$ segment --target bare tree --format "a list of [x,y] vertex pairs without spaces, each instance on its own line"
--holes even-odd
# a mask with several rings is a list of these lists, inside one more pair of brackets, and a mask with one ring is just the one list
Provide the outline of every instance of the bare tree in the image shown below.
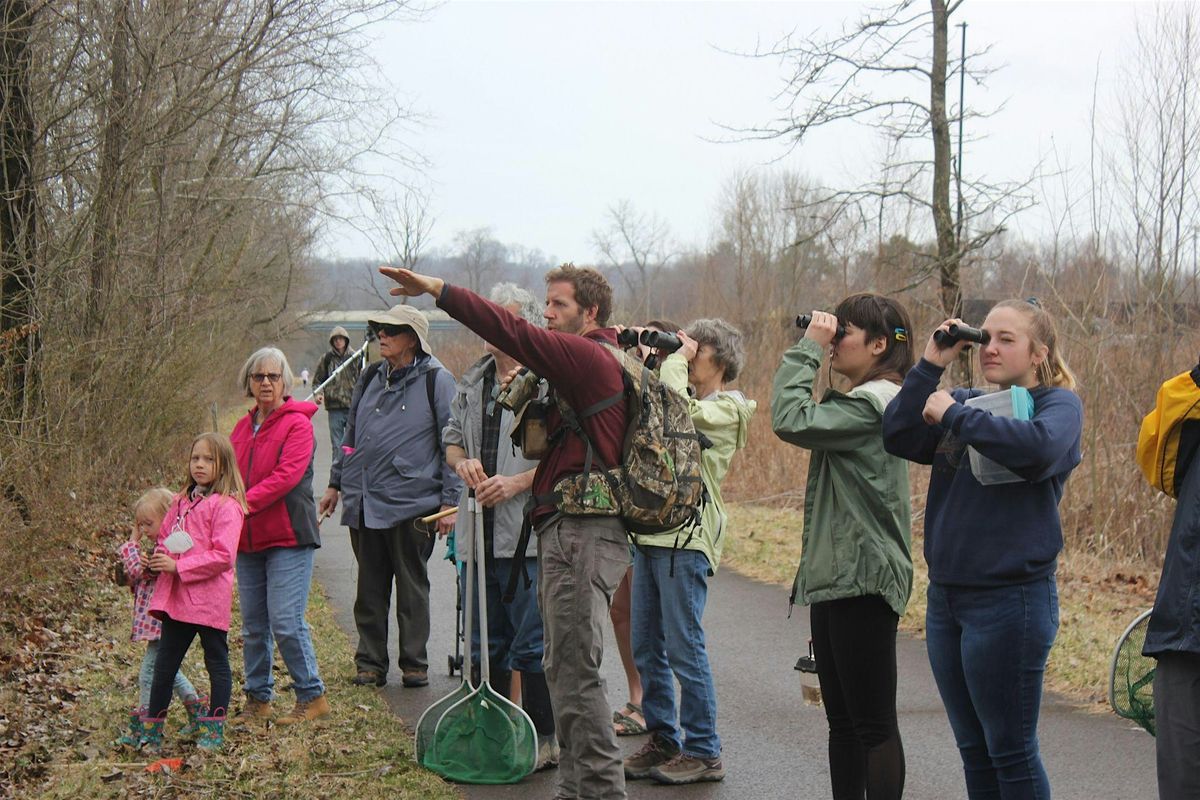
[[136,3],[129,0],[66,0],[53,4],[0,0],[0,453],[0,487],[14,481],[39,513],[53,513],[53,494],[72,486],[112,498],[128,490],[128,475],[154,474],[194,424],[214,387],[225,385],[251,343],[270,341],[289,328],[318,228],[333,198],[352,188],[359,156],[383,148],[405,111],[377,89],[363,46],[364,26],[371,21],[407,13],[405,4],[368,0],[184,0],[168,3]]
[[1134,57],[1126,71],[1119,97],[1122,151],[1112,161],[1124,208],[1123,242],[1132,262],[1136,282],[1152,302],[1171,305],[1187,284],[1196,284],[1196,242],[1200,229],[1200,182],[1196,181],[1200,162],[1200,115],[1197,108],[1197,90],[1200,85],[1200,16],[1193,5],[1155,7],[1152,18],[1139,18],[1136,28],[1137,45]]
[[[409,188],[398,198],[372,198],[371,203],[376,221],[372,238],[380,251],[387,253],[386,260],[391,264],[409,269],[415,269],[429,243],[430,237],[435,221],[430,210],[429,198],[420,190]],[[396,300],[385,292],[377,280],[378,272],[374,265],[370,265],[367,272],[369,290],[386,306],[393,304]],[[401,298],[400,303],[406,303],[409,298]]]
[[618,271],[633,299],[633,307],[628,310],[640,319],[648,316],[654,308],[652,301],[652,274],[665,265],[673,255],[670,249],[670,231],[667,222],[657,214],[639,212],[628,199],[624,199],[608,208],[607,225],[593,232],[593,243],[607,264]]
[[468,288],[475,292],[482,292],[489,277],[504,264],[507,258],[507,248],[495,238],[491,227],[481,227],[472,229],[459,231],[453,239],[457,258],[468,281]]
[[[880,218],[879,244],[886,240],[881,224],[887,202],[914,204],[929,211],[936,246],[928,256],[928,272],[938,277],[942,304],[947,313],[956,314],[961,308],[960,265],[965,254],[984,245],[1003,230],[1011,216],[1031,203],[1024,184],[997,183],[961,176],[963,218],[956,221],[950,198],[952,171],[951,126],[960,120],[985,116],[984,112],[951,107],[947,100],[947,83],[958,76],[960,67],[950,61],[948,34],[951,18],[963,1],[930,0],[924,9],[913,0],[906,0],[896,5],[872,10],[838,34],[825,39],[788,36],[772,48],[755,50],[754,56],[781,59],[789,74],[776,99],[784,105],[785,115],[763,127],[734,129],[749,138],[789,140],[791,149],[799,148],[815,130],[855,123],[871,127],[887,141],[891,159],[879,181],[867,181],[852,188],[832,188],[816,194],[812,202],[834,210],[822,216],[831,224],[845,213],[859,218],[876,212]],[[961,57],[972,83],[980,86],[992,71],[981,62],[988,48]],[[929,101],[918,99],[922,85]]]

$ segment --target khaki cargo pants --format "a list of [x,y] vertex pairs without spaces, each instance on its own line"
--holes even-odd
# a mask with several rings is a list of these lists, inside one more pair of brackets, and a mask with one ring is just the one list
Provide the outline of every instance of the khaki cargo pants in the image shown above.
[[552,700],[556,726],[562,749],[555,797],[585,800],[613,800],[626,797],[623,764],[612,723],[612,714],[600,668],[603,655],[604,629],[608,622],[611,599],[630,562],[628,538],[619,518],[558,516],[538,527],[538,597],[544,624],[544,669]]

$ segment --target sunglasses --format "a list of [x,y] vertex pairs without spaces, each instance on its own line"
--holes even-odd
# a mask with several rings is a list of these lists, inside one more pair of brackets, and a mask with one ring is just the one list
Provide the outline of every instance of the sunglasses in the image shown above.
[[401,326],[386,324],[374,325],[373,328],[377,336],[386,336],[390,338],[398,336],[404,333],[409,333],[412,329],[407,326]]
[[281,380],[283,374],[279,373],[254,373],[249,376],[252,381],[260,384],[268,382],[275,383]]

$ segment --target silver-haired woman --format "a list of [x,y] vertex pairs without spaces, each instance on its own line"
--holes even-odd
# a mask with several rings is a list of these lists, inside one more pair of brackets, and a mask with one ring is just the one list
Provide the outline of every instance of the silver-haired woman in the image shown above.
[[305,614],[315,551],[320,543],[312,485],[315,444],[312,421],[318,406],[289,396],[295,379],[284,354],[275,347],[263,347],[251,355],[240,370],[239,384],[256,405],[237,423],[230,437],[245,486],[248,511],[243,527],[236,567],[241,610],[246,702],[243,718],[270,718],[273,695],[272,646],[277,644],[291,678],[297,701],[292,712],[275,720],[277,724],[294,724],[330,714]]

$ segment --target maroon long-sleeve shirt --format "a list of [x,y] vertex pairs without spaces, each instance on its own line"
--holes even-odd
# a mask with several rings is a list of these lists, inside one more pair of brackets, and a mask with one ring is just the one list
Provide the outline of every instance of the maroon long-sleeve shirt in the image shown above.
[[[534,325],[470,291],[447,283],[437,301],[437,305],[480,336],[548,381],[561,399],[577,413],[623,391],[623,373],[615,358],[600,342],[616,345],[615,330],[610,328],[597,329],[583,336],[547,330]],[[620,461],[627,421],[626,403],[618,403],[581,421],[594,446],[594,469],[617,465]],[[561,478],[583,472],[587,447],[580,437],[567,430],[561,442],[542,458],[535,473],[532,488],[534,496],[549,494]],[[552,406],[546,420],[551,436],[563,422],[556,408]],[[533,516],[537,521],[555,510],[551,505],[538,505]]]

